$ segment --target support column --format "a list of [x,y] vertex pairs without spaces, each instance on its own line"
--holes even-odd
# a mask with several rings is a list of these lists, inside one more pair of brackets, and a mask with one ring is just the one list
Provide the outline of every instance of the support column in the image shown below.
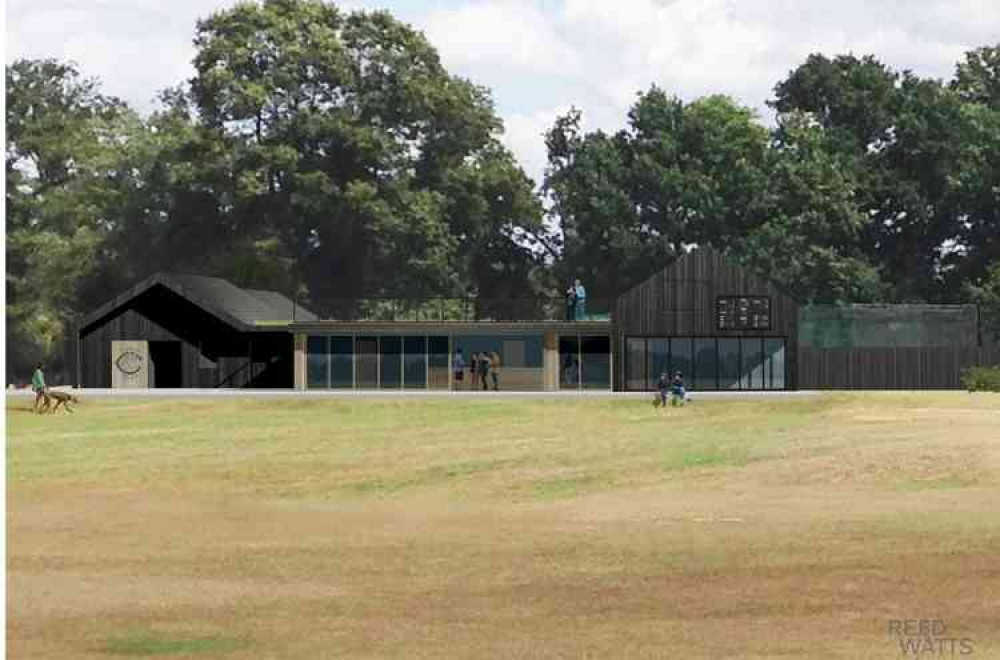
[[543,344],[543,374],[544,372],[543,386],[545,391],[555,391],[559,390],[559,377],[560,363],[559,358],[558,335],[554,330],[547,330],[544,335]]
[[307,357],[306,353],[307,339],[307,335],[297,332],[294,336],[294,350],[293,354],[294,374],[294,388],[297,390],[306,390],[306,371]]

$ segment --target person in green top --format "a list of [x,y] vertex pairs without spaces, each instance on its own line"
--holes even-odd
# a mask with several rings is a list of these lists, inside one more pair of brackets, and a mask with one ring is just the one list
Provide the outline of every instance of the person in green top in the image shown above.
[[38,363],[32,377],[32,391],[36,393],[36,397],[33,410],[37,412],[39,408],[39,403],[44,400],[47,404],[50,400],[46,390],[46,386],[42,369],[42,364]]

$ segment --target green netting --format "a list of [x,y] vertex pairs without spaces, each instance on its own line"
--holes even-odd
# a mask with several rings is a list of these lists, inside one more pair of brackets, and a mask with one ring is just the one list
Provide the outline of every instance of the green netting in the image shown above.
[[978,323],[977,308],[973,305],[890,305],[855,304],[851,305],[816,305],[799,307],[799,337],[800,346],[818,348],[877,348],[902,347],[975,346],[978,340]]

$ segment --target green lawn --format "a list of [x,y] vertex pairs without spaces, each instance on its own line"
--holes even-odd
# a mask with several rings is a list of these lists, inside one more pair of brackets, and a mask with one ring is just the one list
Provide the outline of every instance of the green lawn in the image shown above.
[[940,618],[974,642],[977,658],[999,651],[1000,585],[1000,401],[995,395],[957,393],[842,394],[790,399],[701,399],[682,409],[654,410],[647,399],[584,398],[202,399],[85,399],[73,415],[34,416],[26,399],[9,399],[7,409],[8,548],[8,645],[12,657],[691,657],[899,657],[899,644],[885,632],[890,618]]

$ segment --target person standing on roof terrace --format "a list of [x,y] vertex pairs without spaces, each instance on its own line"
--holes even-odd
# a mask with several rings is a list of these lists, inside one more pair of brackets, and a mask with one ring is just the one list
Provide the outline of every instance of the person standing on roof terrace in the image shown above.
[[575,297],[575,308],[576,320],[584,320],[586,316],[586,292],[584,287],[579,279],[576,279],[574,287]]
[[566,305],[566,321],[574,321],[576,317],[576,304],[577,300],[575,287],[571,284],[567,289],[565,293]]

